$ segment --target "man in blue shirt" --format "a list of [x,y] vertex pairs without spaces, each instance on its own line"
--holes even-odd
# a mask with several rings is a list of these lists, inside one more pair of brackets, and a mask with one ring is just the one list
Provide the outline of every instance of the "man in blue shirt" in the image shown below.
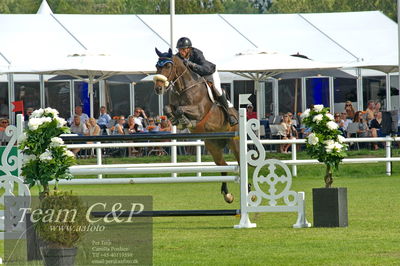
[[98,119],[97,122],[97,123],[102,130],[103,134],[106,132],[107,125],[108,125],[111,120],[111,119],[110,115],[106,113],[106,108],[105,106],[101,106],[100,110],[100,114]]

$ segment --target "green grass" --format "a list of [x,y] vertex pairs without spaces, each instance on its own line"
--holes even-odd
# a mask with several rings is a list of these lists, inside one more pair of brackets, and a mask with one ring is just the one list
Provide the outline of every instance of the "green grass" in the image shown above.
[[[400,264],[400,187],[399,183],[400,171],[400,163],[393,163],[393,176],[385,176],[385,163],[378,164],[361,164],[341,165],[339,171],[335,173],[334,186],[348,188],[349,228],[319,228],[293,229],[292,225],[296,222],[297,213],[260,213],[251,215],[251,221],[257,223],[257,228],[236,230],[231,227],[240,221],[238,217],[198,217],[154,218],[154,230],[153,234],[154,246],[154,265],[187,265],[191,264],[208,265],[393,265]],[[238,208],[239,193],[237,185],[231,183],[230,188],[237,197],[232,205],[225,204],[219,192],[220,184],[215,183],[197,184],[159,184],[62,186],[61,189],[67,190],[72,189],[80,195],[153,195],[154,209],[158,210],[177,209],[215,209]],[[312,223],[312,201],[311,194],[312,188],[323,187],[324,166],[298,166],[298,177],[293,178],[293,190],[306,192],[306,214],[308,221]],[[106,163],[131,161],[140,162],[149,161],[160,162],[160,157],[147,158],[111,159]],[[350,156],[365,157],[372,154],[382,156],[384,151],[373,152],[365,151],[350,152]],[[270,154],[281,159],[285,158],[289,159],[290,155]],[[181,157],[179,161],[192,160],[192,157]],[[307,158],[305,154],[299,152],[299,158]],[[169,161],[168,156],[161,160]],[[33,194],[38,193],[34,189]]]

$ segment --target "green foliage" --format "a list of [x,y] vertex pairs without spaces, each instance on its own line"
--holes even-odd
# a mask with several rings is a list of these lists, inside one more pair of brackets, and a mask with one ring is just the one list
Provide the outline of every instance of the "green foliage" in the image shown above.
[[395,21],[397,21],[397,4],[395,0],[322,0],[273,0],[271,8],[267,11],[270,13],[317,13],[340,12],[363,11],[368,11],[379,10]]
[[323,105],[314,105],[312,109],[307,109],[302,115],[304,125],[310,129],[312,133],[307,137],[306,152],[313,158],[315,158],[324,163],[330,169],[334,168],[338,169],[339,164],[346,155],[345,150],[347,149],[347,145],[343,143],[344,139],[341,135],[341,131],[338,130],[338,126],[334,121],[334,117],[329,112],[329,108],[324,108]]
[[73,192],[63,192],[55,191],[40,201],[39,208],[33,212],[33,219],[35,219],[35,228],[40,238],[50,243],[51,247],[56,248],[70,248],[75,246],[81,239],[87,230],[84,228],[90,224],[86,218],[87,208],[79,197],[71,193]]
[[48,183],[53,180],[66,179],[70,179],[69,167],[75,163],[75,158],[73,153],[67,150],[59,136],[64,133],[69,133],[69,128],[65,126],[65,120],[58,117],[58,112],[50,108],[36,110],[33,112],[28,123],[28,127],[25,131],[23,136],[20,140],[19,150],[20,148],[24,156],[24,163],[22,167],[22,174],[25,178],[25,182],[31,187],[38,185],[43,188],[43,192],[48,193]]

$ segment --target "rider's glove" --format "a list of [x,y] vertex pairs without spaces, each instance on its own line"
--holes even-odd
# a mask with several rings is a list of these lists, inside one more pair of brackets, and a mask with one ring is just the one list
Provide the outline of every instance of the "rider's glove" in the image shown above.
[[192,69],[194,68],[195,64],[187,59],[184,59],[183,62],[185,65],[186,66]]

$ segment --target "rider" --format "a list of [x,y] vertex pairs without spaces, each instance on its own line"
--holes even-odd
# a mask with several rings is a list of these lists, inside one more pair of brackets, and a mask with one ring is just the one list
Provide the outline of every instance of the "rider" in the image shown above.
[[238,123],[237,119],[229,113],[229,104],[225,95],[221,88],[219,75],[216,69],[216,65],[206,60],[201,50],[198,49],[192,46],[190,39],[186,37],[181,37],[177,42],[178,56],[183,59],[185,65],[193,71],[199,75],[212,82],[217,95],[216,99],[223,109],[227,115],[229,120],[230,125],[233,126]]

